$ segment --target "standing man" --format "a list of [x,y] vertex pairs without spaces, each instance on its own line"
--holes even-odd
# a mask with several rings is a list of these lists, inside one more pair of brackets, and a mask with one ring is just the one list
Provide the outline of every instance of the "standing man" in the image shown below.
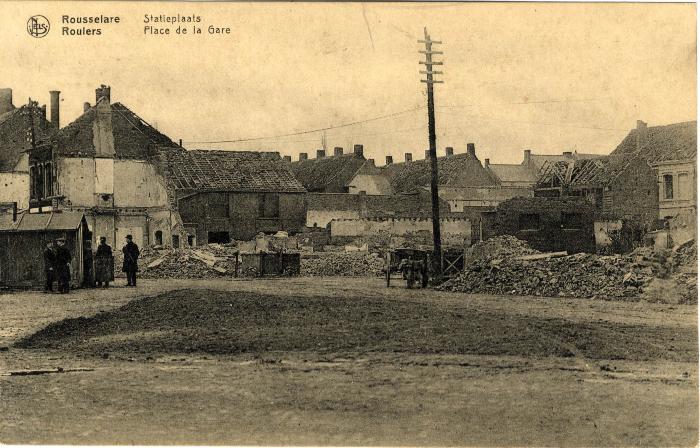
[[95,256],[95,280],[99,288],[104,283],[105,288],[109,286],[109,282],[114,279],[113,262],[113,257],[112,248],[106,242],[106,237],[100,237],[100,241]]
[[127,286],[136,286],[136,273],[138,269],[137,261],[140,253],[137,245],[133,241],[132,235],[127,235],[126,238],[127,244],[123,247],[122,251],[124,255],[123,270],[127,276]]
[[70,289],[70,263],[72,259],[71,253],[65,245],[65,239],[60,237],[57,241],[56,258],[56,272],[58,276],[59,288],[59,292],[63,294],[68,293]]
[[49,241],[46,246],[46,248],[43,253],[44,261],[45,278],[46,278],[45,288],[44,292],[47,293],[53,292],[53,284],[56,279],[56,251],[54,246],[53,241]]

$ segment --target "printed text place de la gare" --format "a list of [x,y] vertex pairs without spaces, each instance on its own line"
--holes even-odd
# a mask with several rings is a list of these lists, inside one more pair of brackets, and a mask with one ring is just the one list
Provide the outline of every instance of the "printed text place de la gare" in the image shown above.
[[163,14],[157,15],[149,14],[145,14],[143,22],[145,25],[143,28],[144,35],[160,36],[165,35],[187,35],[210,34],[230,34],[232,30],[228,27],[224,27],[202,24],[202,17],[198,15],[167,15]]

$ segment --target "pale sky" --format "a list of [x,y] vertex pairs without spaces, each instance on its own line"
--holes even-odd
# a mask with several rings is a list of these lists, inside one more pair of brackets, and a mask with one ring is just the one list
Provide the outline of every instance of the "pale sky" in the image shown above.
[[[414,159],[422,158],[428,143],[425,84],[420,84],[418,42],[426,25],[433,39],[442,40],[444,83],[436,86],[438,149],[453,145],[457,153],[465,152],[467,141],[476,143],[478,157],[496,163],[520,163],[524,148],[540,153],[581,152],[610,153],[640,118],[651,126],[696,119],[696,8],[694,4],[566,4],[522,3],[444,4],[166,3],[109,2],[81,3],[1,2],[0,7],[0,87],[13,87],[15,106],[31,97],[48,104],[50,90],[62,90],[61,117],[62,127],[81,114],[83,101],[94,103],[94,88],[103,83],[112,86],[112,102],[121,102],[176,141],[219,141],[271,136],[338,125],[403,112],[388,118],[326,131],[327,148],[364,144],[365,154],[383,165],[385,154],[401,160],[404,152],[414,152]],[[321,144],[321,132],[297,136],[221,144],[185,143],[188,148],[275,150],[296,157],[301,150],[313,156]],[[143,36],[144,14],[200,14],[203,35]],[[101,36],[62,36],[61,15],[81,16],[97,14],[121,16],[121,24],[102,25]],[[48,17],[52,30],[40,40],[26,33],[27,18],[38,13]],[[206,33],[209,24],[231,27],[230,35],[211,36]]]

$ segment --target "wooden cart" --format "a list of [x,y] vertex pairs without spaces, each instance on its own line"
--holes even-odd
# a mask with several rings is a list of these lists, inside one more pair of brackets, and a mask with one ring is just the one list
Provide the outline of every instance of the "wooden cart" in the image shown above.
[[429,252],[424,250],[407,248],[401,248],[386,252],[385,258],[385,275],[387,287],[390,287],[392,276],[400,272],[402,276],[402,279],[406,281],[407,288],[411,289],[417,283],[424,288],[428,285],[429,277]]

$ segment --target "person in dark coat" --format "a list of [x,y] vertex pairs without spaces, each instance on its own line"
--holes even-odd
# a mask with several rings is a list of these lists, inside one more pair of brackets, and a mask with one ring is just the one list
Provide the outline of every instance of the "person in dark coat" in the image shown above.
[[62,238],[57,240],[56,259],[56,271],[58,278],[59,288],[59,292],[63,294],[68,293],[70,289],[70,263],[72,259],[71,253],[65,245],[65,239]]
[[95,280],[99,288],[104,283],[105,288],[109,286],[109,282],[113,279],[113,263],[112,265],[113,255],[112,248],[106,242],[106,237],[100,237],[100,241],[95,256]]
[[137,261],[140,253],[137,245],[133,241],[132,235],[127,235],[126,238],[127,244],[123,247],[122,251],[124,255],[123,267],[122,271],[126,273],[127,277],[127,286],[136,286],[136,273],[138,269]]
[[52,241],[49,241],[43,253],[44,261],[44,268],[46,281],[45,286],[45,292],[53,292],[53,284],[56,279],[56,250],[54,245]]

